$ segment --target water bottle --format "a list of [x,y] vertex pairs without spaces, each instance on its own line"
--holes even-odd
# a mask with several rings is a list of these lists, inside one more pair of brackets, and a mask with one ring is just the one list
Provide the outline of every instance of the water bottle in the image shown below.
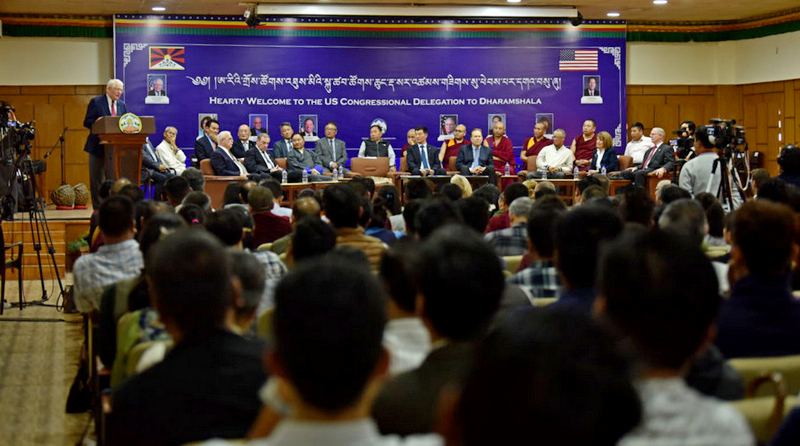
[[334,181],[338,181],[341,177],[340,169],[338,166],[333,168],[333,177]]
[[304,169],[302,173],[302,183],[308,183],[308,174],[307,170]]
[[607,176],[607,170],[605,166],[602,166],[600,172],[600,174],[605,176],[606,174]]
[[288,174],[286,170],[282,170],[281,177],[281,182],[282,184],[286,184],[288,181]]
[[510,164],[507,162],[505,165],[505,171],[504,171],[506,176],[509,176],[510,174]]
[[579,178],[580,174],[580,171],[578,166],[576,164],[573,170],[573,178]]
[[546,178],[549,170],[549,166],[547,165],[543,165],[541,171],[542,178]]

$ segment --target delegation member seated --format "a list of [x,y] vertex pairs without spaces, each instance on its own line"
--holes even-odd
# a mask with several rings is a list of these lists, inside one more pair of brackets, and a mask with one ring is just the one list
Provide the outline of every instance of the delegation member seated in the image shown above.
[[[271,177],[280,183],[282,179],[283,168],[279,166],[268,150],[270,139],[269,135],[265,132],[258,135],[255,145],[255,149],[247,151],[244,158],[244,165],[248,172],[259,174],[262,178]],[[298,172],[292,172],[288,174],[287,182],[298,182],[302,179]]]
[[217,136],[218,146],[211,156],[211,163],[216,175],[223,176],[237,176],[241,178],[257,177],[257,175],[250,175],[244,165],[237,159],[233,155],[230,151],[233,144],[233,139],[230,131],[223,131]]
[[165,137],[160,144],[156,147],[156,154],[166,166],[174,171],[176,175],[181,175],[186,168],[186,155],[176,144],[177,130],[175,127],[169,126],[165,128],[163,135]]
[[141,180],[144,185],[149,177],[155,184],[155,190],[154,194],[156,199],[160,198],[162,192],[164,181],[176,175],[162,162],[148,137],[143,145],[142,168]]
[[220,126],[218,121],[214,119],[210,119],[206,121],[203,134],[196,139],[194,146],[194,152],[198,163],[204,159],[211,158],[212,153],[215,151],[218,143],[217,140]]
[[553,134],[553,143],[541,149],[536,160],[537,171],[528,173],[528,178],[539,179],[543,177],[555,179],[563,179],[567,173],[572,171],[575,158],[570,148],[564,145],[565,137],[565,131],[562,129],[556,129]]
[[313,151],[305,148],[305,141],[303,137],[300,133],[294,133],[291,138],[292,148],[289,152],[287,158],[287,165],[290,172],[295,172],[301,175],[304,170],[307,174],[309,182],[331,181],[332,177],[322,175],[323,168],[317,154]]
[[415,129],[417,144],[410,146],[407,152],[407,164],[409,172],[413,175],[420,175],[424,176],[437,175],[446,175],[446,171],[442,167],[438,156],[438,152],[437,148],[427,143],[428,130],[425,126],[420,126]]
[[396,166],[395,153],[390,143],[382,139],[383,132],[382,127],[376,124],[370,127],[370,139],[362,142],[358,154],[358,158],[371,157],[388,157],[390,170],[392,172],[396,171]]
[[325,138],[321,138],[316,141],[314,150],[318,156],[323,167],[325,173],[332,173],[333,168],[338,168],[342,171],[344,176],[350,177],[354,175],[345,167],[349,159],[347,153],[345,142],[336,138],[338,132],[338,128],[335,122],[331,121],[325,125]]
[[462,145],[458,153],[456,164],[456,168],[464,175],[487,175],[489,178],[489,183],[494,185],[495,179],[495,174],[491,149],[482,145],[483,138],[482,131],[476,127],[470,134],[470,143]]
[[618,163],[617,154],[613,146],[613,140],[611,136],[608,132],[601,132],[597,134],[596,148],[589,165],[589,174],[600,173],[604,169],[608,172],[613,172],[619,170]]

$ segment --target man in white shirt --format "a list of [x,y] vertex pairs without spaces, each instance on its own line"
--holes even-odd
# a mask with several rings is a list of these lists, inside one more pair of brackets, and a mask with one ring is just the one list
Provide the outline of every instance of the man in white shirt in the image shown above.
[[553,144],[547,146],[543,148],[537,157],[536,163],[539,170],[528,174],[528,178],[541,179],[546,171],[546,177],[557,179],[564,178],[566,173],[571,172],[575,158],[573,153],[569,147],[564,146],[565,136],[565,131],[562,129],[558,129],[553,132]]
[[640,167],[644,160],[644,155],[646,151],[654,147],[652,140],[648,137],[643,136],[643,124],[639,122],[634,122],[631,126],[630,130],[631,134],[631,139],[628,143],[625,150],[624,155],[633,157],[633,166]]

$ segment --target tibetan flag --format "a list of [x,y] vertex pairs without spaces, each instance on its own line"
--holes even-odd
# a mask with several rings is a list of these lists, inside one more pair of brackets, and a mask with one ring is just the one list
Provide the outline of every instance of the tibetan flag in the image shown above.
[[149,68],[152,70],[185,70],[185,52],[184,47],[151,47],[149,49]]
[[559,71],[598,71],[598,50],[573,50],[561,49],[559,56]]

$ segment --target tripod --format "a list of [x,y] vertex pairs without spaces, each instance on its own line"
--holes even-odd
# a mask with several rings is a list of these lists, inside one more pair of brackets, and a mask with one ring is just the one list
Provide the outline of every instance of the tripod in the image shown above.
[[[716,173],[719,166],[721,175],[716,197],[717,195],[723,207],[727,205],[728,212],[733,212],[734,208],[733,193],[733,189],[734,185],[731,180],[731,170],[728,159],[731,157],[726,157],[725,152],[721,152],[718,157],[714,162],[712,166],[711,175],[708,184],[709,190],[711,186],[711,179]],[[740,196],[742,202],[745,201],[745,195],[739,184],[735,184],[736,188]]]

